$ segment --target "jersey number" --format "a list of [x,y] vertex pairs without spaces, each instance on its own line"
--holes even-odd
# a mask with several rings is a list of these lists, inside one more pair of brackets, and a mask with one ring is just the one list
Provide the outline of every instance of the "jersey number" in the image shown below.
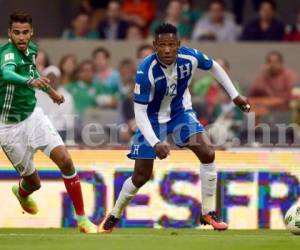
[[30,78],[34,78],[34,74],[33,65],[30,65],[29,68],[30,73],[29,71],[30,74]]
[[165,95],[168,96],[173,97],[177,95],[177,87],[176,83],[174,83],[169,86],[167,86],[166,93]]

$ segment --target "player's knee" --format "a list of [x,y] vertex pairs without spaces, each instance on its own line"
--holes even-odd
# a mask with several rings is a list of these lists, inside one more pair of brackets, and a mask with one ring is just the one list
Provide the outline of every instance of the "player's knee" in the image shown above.
[[211,163],[214,162],[215,158],[215,153],[214,149],[209,147],[204,153],[201,158],[201,162],[205,164]]
[[146,174],[140,174],[138,175],[133,175],[132,180],[133,184],[137,187],[139,188],[143,186],[151,177],[151,175],[149,176]]
[[64,156],[63,158],[62,156],[61,163],[61,169],[63,173],[68,173],[73,171],[74,169],[74,167],[72,159],[68,156]]

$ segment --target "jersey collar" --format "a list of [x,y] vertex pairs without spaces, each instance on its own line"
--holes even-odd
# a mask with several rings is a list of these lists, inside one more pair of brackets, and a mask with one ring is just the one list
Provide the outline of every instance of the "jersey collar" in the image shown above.
[[157,57],[157,53],[155,54],[156,56],[156,58],[159,64],[163,69],[170,70],[174,68],[176,66],[177,62],[177,56],[175,62],[173,64],[169,65],[167,65],[160,61],[158,55]]

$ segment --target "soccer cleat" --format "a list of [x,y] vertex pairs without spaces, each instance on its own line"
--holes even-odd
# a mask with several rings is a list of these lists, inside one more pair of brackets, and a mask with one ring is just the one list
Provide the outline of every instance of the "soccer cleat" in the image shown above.
[[108,215],[102,222],[99,227],[99,233],[104,233],[108,234],[112,232],[114,228],[118,223],[120,220],[121,219],[114,217],[116,216],[110,215]]
[[90,234],[94,234],[98,233],[97,226],[90,221],[86,216],[78,216],[77,220],[78,226],[79,231],[83,233]]
[[18,200],[23,210],[28,213],[33,215],[38,213],[38,208],[36,203],[31,196],[23,197],[22,198],[19,194],[19,189],[18,185],[14,185],[12,188],[12,191]]
[[212,226],[214,230],[218,230],[221,231],[226,230],[228,229],[228,225],[224,222],[217,216],[216,212],[212,211],[214,212],[209,212],[208,214],[202,215],[200,219],[200,223],[203,225],[210,225]]

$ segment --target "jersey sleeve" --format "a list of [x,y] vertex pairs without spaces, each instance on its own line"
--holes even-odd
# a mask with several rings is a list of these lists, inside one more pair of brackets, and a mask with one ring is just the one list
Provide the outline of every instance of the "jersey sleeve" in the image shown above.
[[150,102],[151,84],[151,83],[148,77],[148,72],[147,68],[143,67],[143,65],[142,64],[136,73],[136,81],[134,91],[134,101],[141,104],[147,104]]
[[198,63],[197,68],[204,70],[209,70],[211,69],[213,65],[213,61],[212,58],[208,57],[207,55],[200,51],[196,49],[192,48],[183,48],[183,52],[192,56],[196,58]]
[[0,67],[2,70],[4,66],[10,64],[10,65],[14,65],[17,66],[16,55],[13,51],[7,50],[1,53],[0,63]]
[[29,78],[24,77],[21,75],[16,73],[15,70],[15,66],[11,64],[5,64],[2,69],[2,77],[3,81],[8,83],[15,84],[20,85],[18,84],[25,85],[26,85],[29,79]]

